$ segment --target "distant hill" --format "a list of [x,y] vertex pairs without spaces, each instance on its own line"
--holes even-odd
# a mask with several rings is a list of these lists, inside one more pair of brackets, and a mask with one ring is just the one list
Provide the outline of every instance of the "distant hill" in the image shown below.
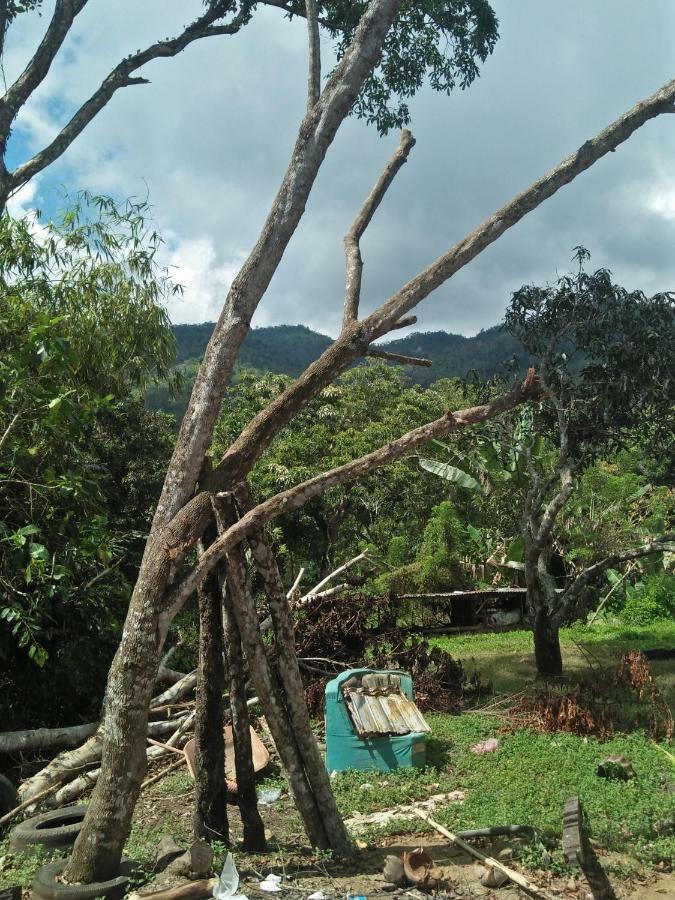
[[[469,338],[441,331],[416,333],[381,344],[382,348],[401,355],[429,358],[433,364],[431,368],[407,367],[406,372],[413,382],[425,386],[443,377],[468,378],[474,373],[484,380],[503,371],[505,364],[517,355],[522,369],[527,362],[522,346],[515,338],[495,326]],[[237,366],[293,376],[297,376],[331,344],[331,338],[301,325],[281,325],[251,329],[242,345]],[[147,401],[150,408],[173,412],[179,420],[184,412],[196,369],[213,329],[213,323],[173,325],[177,343],[177,362],[185,374],[186,390],[180,397],[170,398],[165,387],[157,386],[148,392]]]

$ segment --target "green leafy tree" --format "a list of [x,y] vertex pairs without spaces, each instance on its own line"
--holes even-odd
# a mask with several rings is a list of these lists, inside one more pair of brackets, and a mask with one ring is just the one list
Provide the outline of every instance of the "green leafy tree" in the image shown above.
[[522,450],[529,483],[522,508],[521,531],[528,602],[533,621],[537,668],[542,675],[557,675],[563,670],[558,627],[578,611],[587,589],[609,568],[673,546],[671,534],[652,533],[646,543],[633,541],[579,571],[559,592],[551,566],[555,523],[569,501],[583,472],[602,456],[616,452],[630,441],[638,427],[662,453],[672,452],[675,355],[675,316],[674,295],[666,293],[647,298],[641,291],[629,291],[613,283],[609,271],[585,272],[583,265],[589,254],[580,247],[577,251],[579,270],[546,287],[525,286],[514,294],[505,320],[506,326],[539,361],[538,374],[548,395],[533,423],[533,431],[548,435],[558,448],[551,466],[534,452],[534,440],[524,441]]
[[[0,494],[3,512],[0,521],[0,654],[16,676],[27,674],[23,659],[45,666],[54,647],[61,662],[84,643],[96,646],[97,678],[83,665],[81,686],[87,690],[104,676],[141,549],[164,466],[170,452],[170,428],[164,416],[148,412],[135,394],[151,377],[168,375],[175,347],[162,301],[173,288],[155,262],[158,237],[145,231],[142,206],[131,204],[121,211],[108,199],[83,197],[58,223],[43,225],[31,219],[0,218]],[[6,693],[15,709],[20,687]],[[71,667],[74,694],[78,694],[78,678]],[[49,707],[59,723],[57,704]],[[35,695],[35,678],[27,677]]]

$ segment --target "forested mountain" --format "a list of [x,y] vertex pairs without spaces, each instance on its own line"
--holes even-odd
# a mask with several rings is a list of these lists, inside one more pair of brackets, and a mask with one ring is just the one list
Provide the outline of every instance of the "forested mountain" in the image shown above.
[[[521,370],[526,366],[527,358],[520,343],[497,325],[470,338],[442,331],[414,333],[403,338],[383,343],[382,348],[401,355],[432,359],[432,368],[408,366],[405,372],[413,383],[427,386],[440,378],[449,377],[470,378],[474,372],[483,380],[504,371],[504,367],[514,356],[518,357]],[[238,357],[237,367],[296,377],[330,345],[331,338],[301,325],[281,325],[250,329]],[[173,330],[177,343],[176,360],[184,380],[183,390],[173,398],[164,384],[155,385],[145,394],[148,408],[173,413],[179,421],[185,410],[198,365],[214,327],[213,323],[173,325]]]

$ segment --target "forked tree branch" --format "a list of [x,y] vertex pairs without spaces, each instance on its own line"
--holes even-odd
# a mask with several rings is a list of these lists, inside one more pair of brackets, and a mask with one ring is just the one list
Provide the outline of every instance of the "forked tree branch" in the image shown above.
[[[210,4],[206,11],[174,39],[156,42],[142,51],[129,55],[112,70],[99,87],[77,111],[50,144],[45,147],[32,158],[9,174],[9,187],[13,192],[62,155],[83,130],[107,104],[117,90],[124,87],[149,83],[148,79],[133,75],[139,68],[156,59],[176,56],[193,42],[207,37],[236,34],[250,19],[250,3],[243,3],[238,13],[229,23],[215,24],[226,15],[233,5],[232,0],[217,0]],[[18,105],[15,101],[12,117],[29,96],[24,90],[18,96]],[[81,9],[88,0],[73,0]],[[0,127],[4,126],[3,111],[0,105]],[[11,118],[6,126],[11,125]],[[43,44],[48,40],[46,35]],[[35,56],[41,52],[42,46]]]
[[406,161],[415,141],[410,131],[403,128],[400,138],[399,146],[386,165],[374,187],[364,203],[355,220],[344,239],[346,262],[346,284],[343,320],[343,329],[358,318],[360,298],[363,263],[360,251],[360,240],[393,180]]
[[487,404],[454,412],[447,411],[439,419],[412,430],[398,439],[356,460],[321,474],[272,497],[245,514],[204,551],[194,568],[175,589],[169,597],[170,618],[174,616],[222,556],[251,533],[279,515],[301,508],[312,498],[336,486],[349,482],[405,456],[431,439],[442,437],[469,425],[488,420],[540,395],[540,388],[534,376],[534,371],[530,370],[527,377],[517,388]]
[[671,532],[640,547],[614,553],[597,562],[580,573],[566,590],[560,599],[559,607],[555,614],[555,618],[558,622],[562,622],[573,607],[585,587],[604,571],[622,563],[657,553],[675,551],[675,533]]
[[317,4],[316,0],[305,0],[305,4],[308,34],[308,84],[307,107],[309,112],[318,101],[320,95],[321,69],[320,39]]
[[477,228],[408,283],[363,321],[363,325],[372,335],[373,340],[387,333],[393,324],[496,240],[507,230],[608,153],[613,151],[649,120],[662,114],[675,111],[675,78],[644,100],[639,102],[521,193],[482,223]]
[[[0,138],[4,147],[9,134],[11,125],[19,110],[42,82],[48,73],[55,58],[71,28],[75,18],[84,7],[89,0],[56,0],[53,15],[42,40],[36,51],[24,70],[0,100]],[[7,22],[7,7],[4,3],[3,38]]]
[[397,327],[402,327],[403,317],[423,299],[476,257],[512,226],[605,155],[614,150],[650,119],[675,109],[675,79],[644,100],[638,103],[592,139],[486,220],[458,244],[412,280],[370,315],[360,321],[351,321],[332,345],[286,390],[255,416],[229,448],[216,468],[209,486],[216,490],[220,484],[242,480],[279,430],[287,424],[299,410],[367,351],[372,342]]

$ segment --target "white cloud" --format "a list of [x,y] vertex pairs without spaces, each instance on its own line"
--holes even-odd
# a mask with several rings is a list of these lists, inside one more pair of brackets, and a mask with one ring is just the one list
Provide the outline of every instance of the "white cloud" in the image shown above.
[[182,286],[184,292],[171,299],[168,305],[170,315],[174,321],[199,323],[214,320],[218,316],[225,297],[233,279],[244,260],[244,256],[229,262],[221,262],[212,239],[207,236],[185,239],[175,239],[168,244],[162,252],[160,260],[168,269],[174,282]]
[[[651,0],[649,17],[634,0],[571,1],[563,5],[547,0],[493,0],[503,34],[479,81],[467,92],[444,97],[425,89],[412,104],[416,148],[385,199],[364,240],[364,310],[374,306],[511,197],[636,101],[672,77],[670,39],[675,23],[673,0]],[[254,243],[285,168],[306,98],[306,32],[302,21],[286,22],[276,10],[259,10],[240,35],[199,41],[174,59],[155,61],[143,72],[153,83],[119,90],[104,111],[21,203],[47,206],[63,187],[150,197],[157,226],[168,238],[167,257],[180,266],[176,276],[186,284],[185,298],[170,310],[178,322],[214,318],[237,266]],[[648,124],[628,142],[529,217],[421,306],[419,327],[473,333],[500,320],[510,289],[528,280],[547,281],[567,266],[573,245],[585,243],[593,253],[593,263],[610,266],[618,278],[652,291],[671,288],[675,279],[670,248],[675,237],[670,161],[675,153],[674,117],[664,116]],[[362,123],[351,120],[344,125],[328,155],[302,220],[254,320],[258,323],[304,322],[331,334],[339,327],[344,279],[342,237],[396,142],[395,134],[383,140]],[[201,0],[90,0],[64,52],[18,123],[23,137],[36,150],[55,134],[70,109],[82,102],[126,53],[179,30],[203,9]],[[9,80],[18,73],[39,38],[50,10],[46,3],[43,17],[29,16],[9,32],[6,71]]]

